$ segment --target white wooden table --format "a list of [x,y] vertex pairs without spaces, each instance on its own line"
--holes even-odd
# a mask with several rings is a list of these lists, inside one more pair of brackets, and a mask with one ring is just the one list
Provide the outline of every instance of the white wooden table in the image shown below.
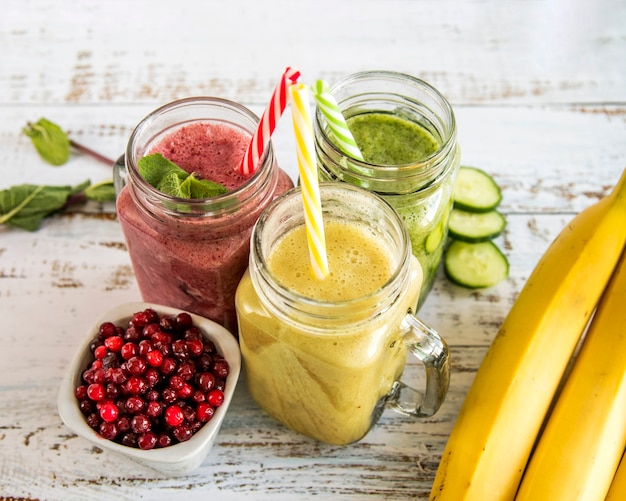
[[[258,410],[241,383],[214,450],[195,474],[181,478],[161,478],[150,470],[103,451],[70,432],[57,416],[56,395],[64,370],[85,330],[103,310],[122,302],[140,299],[113,204],[91,204],[49,219],[34,234],[0,226],[0,499],[82,500],[91,499],[259,499],[426,499],[444,446],[466,392],[488,346],[544,249],[573,215],[608,192],[626,166],[626,3],[617,0],[521,1],[360,0],[232,1],[4,0],[0,20],[0,190],[19,183],[73,184],[110,178],[110,168],[76,153],[67,165],[54,169],[41,161],[20,129],[27,122],[44,116],[64,126],[73,138],[112,158],[120,154],[134,125],[149,111],[173,99],[194,95],[213,95],[236,100],[260,114],[284,66],[299,67],[306,82],[321,77],[331,82],[349,72],[383,68],[409,73],[429,81],[449,98],[456,112],[463,164],[481,167],[492,173],[503,188],[507,230],[498,240],[511,262],[510,279],[488,290],[470,291],[450,285],[441,274],[420,315],[446,337],[451,347],[453,371],[448,399],[436,416],[416,423],[387,411],[373,431],[359,443],[344,448],[320,444],[288,431]],[[297,171],[290,118],[284,118],[273,139],[280,164],[295,178]]]

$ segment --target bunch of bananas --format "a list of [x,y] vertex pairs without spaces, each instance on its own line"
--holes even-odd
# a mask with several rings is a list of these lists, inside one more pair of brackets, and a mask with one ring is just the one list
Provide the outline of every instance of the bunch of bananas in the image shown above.
[[609,195],[580,213],[563,229],[539,261],[498,332],[475,377],[444,450],[431,493],[431,501],[567,500],[602,501],[607,497],[626,501],[626,463],[618,470],[626,441],[626,169],[618,183]]

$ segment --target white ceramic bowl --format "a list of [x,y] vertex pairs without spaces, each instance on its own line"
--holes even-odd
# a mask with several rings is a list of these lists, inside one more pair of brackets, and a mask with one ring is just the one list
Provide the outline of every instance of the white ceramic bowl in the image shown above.
[[134,313],[151,307],[161,315],[175,315],[183,310],[142,302],[121,304],[105,313],[90,328],[75,355],[62,382],[58,396],[58,411],[65,424],[80,436],[94,443],[99,447],[120,454],[168,475],[181,475],[188,474],[200,465],[207,456],[217,436],[233,395],[238,379],[241,367],[240,350],[236,339],[228,330],[211,320],[192,314],[193,321],[215,345],[218,351],[229,363],[229,374],[226,381],[223,404],[217,408],[211,420],[206,423],[189,440],[166,447],[147,450],[125,446],[103,438],[89,426],[79,408],[74,392],[75,388],[81,384],[82,373],[93,358],[89,348],[91,342],[97,335],[100,324],[109,321],[125,327]]

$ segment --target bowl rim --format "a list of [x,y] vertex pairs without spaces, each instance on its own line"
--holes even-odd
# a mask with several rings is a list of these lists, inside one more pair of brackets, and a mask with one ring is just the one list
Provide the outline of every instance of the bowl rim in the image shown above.
[[110,321],[118,325],[128,322],[134,313],[151,307],[161,315],[174,315],[187,310],[146,302],[131,302],[118,305],[101,314],[88,330],[86,335],[77,349],[65,373],[58,393],[57,402],[58,412],[63,422],[78,435],[104,448],[138,460],[158,464],[169,465],[186,462],[205,447],[207,455],[219,429],[233,396],[239,377],[241,366],[241,356],[238,343],[234,335],[224,327],[205,317],[189,312],[194,322],[202,331],[204,336],[214,342],[218,351],[229,363],[229,372],[224,391],[224,403],[216,409],[212,419],[203,425],[189,440],[166,447],[147,450],[122,445],[102,437],[88,425],[76,402],[74,391],[76,386],[80,382],[86,361],[90,357],[89,346],[94,338],[101,323]]

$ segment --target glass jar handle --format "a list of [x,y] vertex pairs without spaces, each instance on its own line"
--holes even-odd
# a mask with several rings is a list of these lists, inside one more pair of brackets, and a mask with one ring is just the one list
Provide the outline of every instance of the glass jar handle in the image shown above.
[[116,198],[119,194],[126,183],[127,172],[125,162],[125,156],[123,153],[116,161],[113,166],[113,175],[114,187]]
[[404,335],[403,339],[410,353],[419,359],[425,367],[426,381],[425,389],[423,393],[407,385],[401,381],[395,381],[391,391],[385,405],[403,414],[415,417],[426,417],[434,415],[443,402],[447,393],[449,385],[449,351],[446,343],[436,331],[425,324],[410,312],[402,321],[401,326]]

